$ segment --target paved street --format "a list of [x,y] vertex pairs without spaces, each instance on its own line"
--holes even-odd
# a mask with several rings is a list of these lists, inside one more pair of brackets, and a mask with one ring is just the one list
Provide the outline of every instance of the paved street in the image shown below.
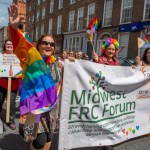
[[[18,130],[19,121],[18,123],[19,117],[19,112],[17,108],[17,120],[16,118],[17,129],[13,131],[4,123],[4,133],[2,139],[0,141],[0,150],[29,150],[29,143],[24,142],[20,135],[17,133],[19,133]],[[145,136],[131,140],[128,141],[121,144],[115,145],[114,149],[117,150],[150,150],[150,136]],[[54,141],[52,145],[51,150],[57,150],[58,148],[58,134],[55,134],[54,139]],[[95,147],[91,148],[82,148],[72,149],[75,150],[104,150],[100,147]],[[5,105],[4,108],[1,114],[0,113],[0,117],[5,123]]]

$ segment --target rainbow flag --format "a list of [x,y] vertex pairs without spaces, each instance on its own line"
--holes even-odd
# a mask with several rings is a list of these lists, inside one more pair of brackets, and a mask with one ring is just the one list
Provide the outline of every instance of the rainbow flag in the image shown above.
[[88,29],[92,30],[94,32],[98,30],[99,25],[97,17],[94,17],[90,22],[87,28]]
[[[53,108],[56,102],[57,98],[57,92],[56,87],[49,70],[48,69],[40,54],[32,44],[24,37],[22,32],[20,30],[16,30],[11,27],[10,28],[11,37],[14,48],[14,52],[19,59],[21,64],[22,70],[22,75],[23,83],[21,95],[20,100],[20,114],[23,115],[27,113],[51,106],[51,110]],[[45,112],[49,110],[45,109]]]
[[21,80],[22,76],[22,70],[18,72],[14,77],[16,78],[20,78]]

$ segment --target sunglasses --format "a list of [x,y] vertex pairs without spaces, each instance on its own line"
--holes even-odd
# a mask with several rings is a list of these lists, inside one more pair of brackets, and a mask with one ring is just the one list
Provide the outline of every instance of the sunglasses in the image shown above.
[[54,42],[42,41],[41,44],[46,46],[50,45],[51,47],[55,47],[55,43]]

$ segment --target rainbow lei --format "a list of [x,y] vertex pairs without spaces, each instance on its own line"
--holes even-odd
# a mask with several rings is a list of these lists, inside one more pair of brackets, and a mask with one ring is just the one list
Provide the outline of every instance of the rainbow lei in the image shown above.
[[46,57],[48,56],[42,56],[43,59],[47,65],[49,65],[55,62],[56,61],[56,57],[52,55],[53,56]]
[[110,44],[114,44],[117,50],[119,48],[119,44],[117,40],[112,38],[108,38],[108,39],[102,46],[102,53],[104,53],[106,49]]

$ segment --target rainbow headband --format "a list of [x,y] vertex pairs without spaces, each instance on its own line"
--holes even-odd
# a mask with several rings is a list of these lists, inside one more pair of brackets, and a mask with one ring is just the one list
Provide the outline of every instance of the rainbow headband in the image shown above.
[[102,46],[102,54],[105,53],[106,48],[111,44],[114,44],[117,50],[119,48],[119,44],[117,40],[112,38],[108,38],[108,39]]

